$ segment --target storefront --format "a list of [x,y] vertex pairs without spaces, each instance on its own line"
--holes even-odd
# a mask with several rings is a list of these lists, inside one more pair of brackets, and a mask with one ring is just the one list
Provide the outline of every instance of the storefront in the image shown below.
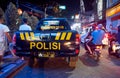
[[113,33],[117,33],[117,31],[115,30],[111,30],[110,27],[111,26],[115,28],[118,28],[116,27],[120,25],[120,3],[119,3],[111,8],[107,9],[106,14],[106,28],[107,30],[112,32]]

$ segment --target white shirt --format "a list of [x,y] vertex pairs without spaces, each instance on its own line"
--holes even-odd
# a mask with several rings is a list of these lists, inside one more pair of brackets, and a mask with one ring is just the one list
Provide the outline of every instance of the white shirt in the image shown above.
[[32,30],[30,26],[26,24],[22,24],[24,25],[20,25],[19,30],[30,30],[31,31]]
[[5,39],[5,32],[9,32],[10,31],[8,27],[6,25],[0,24],[0,42],[3,42]]

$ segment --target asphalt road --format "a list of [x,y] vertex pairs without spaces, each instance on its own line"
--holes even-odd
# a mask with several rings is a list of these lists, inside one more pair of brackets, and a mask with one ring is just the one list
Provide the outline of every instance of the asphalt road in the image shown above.
[[102,51],[102,55],[99,62],[97,62],[92,58],[88,56],[85,54],[85,50],[81,47],[81,53],[80,51],[79,57],[76,68],[75,69],[68,67],[67,63],[63,60],[59,58],[56,58],[48,60],[45,64],[44,67],[40,67],[40,63],[37,63],[33,66],[35,67],[30,67],[26,64],[27,65],[14,76],[12,77],[15,78],[120,78],[120,59],[117,58],[113,56],[109,56],[106,49],[103,49]]

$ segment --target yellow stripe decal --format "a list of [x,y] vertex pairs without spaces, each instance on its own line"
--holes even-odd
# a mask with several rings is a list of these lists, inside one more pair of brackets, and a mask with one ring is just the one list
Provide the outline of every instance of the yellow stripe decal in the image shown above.
[[31,38],[31,40],[35,40],[34,33],[32,32],[30,32]]
[[63,32],[60,40],[64,40],[66,35],[66,32]]
[[30,40],[30,37],[28,32],[25,33],[26,39],[26,40]]
[[25,40],[24,34],[22,33],[20,33],[21,40]]
[[71,36],[72,36],[72,32],[69,32],[67,35],[66,40],[70,40]]
[[55,40],[59,40],[60,36],[61,33],[59,31],[56,36]]

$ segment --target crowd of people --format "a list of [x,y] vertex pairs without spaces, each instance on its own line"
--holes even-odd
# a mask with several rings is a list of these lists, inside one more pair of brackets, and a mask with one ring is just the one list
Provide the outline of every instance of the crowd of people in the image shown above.
[[[6,36],[9,42],[9,46],[11,54],[15,57],[16,57],[13,51],[12,52],[12,47],[10,46],[13,46],[12,39],[12,38],[9,33],[10,31],[10,30],[7,25],[2,24],[4,23],[4,19],[3,15],[0,15],[0,69],[1,71],[1,66],[4,54],[6,46],[5,47],[6,38],[5,40]],[[22,21],[22,25],[19,26],[19,30],[22,31],[27,30],[31,31],[32,30],[31,26],[28,25],[28,20],[25,18],[23,18]],[[22,57],[22,59],[23,59],[23,58]]]

